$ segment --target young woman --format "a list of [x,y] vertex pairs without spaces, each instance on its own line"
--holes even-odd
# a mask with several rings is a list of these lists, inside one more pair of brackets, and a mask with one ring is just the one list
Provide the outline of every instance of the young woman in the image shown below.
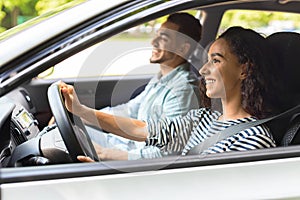
[[[267,92],[270,84],[269,79],[269,71],[273,66],[269,51],[267,42],[264,37],[252,30],[239,27],[232,27],[227,30],[216,40],[212,44],[209,49],[208,56],[208,61],[199,71],[203,78],[205,85],[205,96],[201,99],[206,102],[207,98],[220,98],[222,105],[222,113],[215,111],[208,107],[190,111],[186,116],[172,119],[161,119],[157,121],[150,120],[145,122],[128,118],[124,118],[111,115],[86,107],[80,103],[72,86],[61,83],[61,89],[66,101],[66,106],[68,110],[90,122],[101,127],[110,132],[120,136],[139,141],[146,141],[146,146],[144,151],[154,146],[159,148],[163,154],[180,153],[184,155],[192,148],[198,144],[203,142],[212,135],[224,129],[236,124],[252,121],[265,117],[270,113],[269,98]],[[221,141],[204,151],[203,153],[212,153],[230,151],[236,151],[275,147],[275,143],[267,127],[260,125],[239,132],[228,138]],[[96,150],[101,160],[114,159],[128,159],[126,152],[112,149],[108,149],[96,146]],[[82,161],[92,161],[88,158],[80,156],[77,158]]]

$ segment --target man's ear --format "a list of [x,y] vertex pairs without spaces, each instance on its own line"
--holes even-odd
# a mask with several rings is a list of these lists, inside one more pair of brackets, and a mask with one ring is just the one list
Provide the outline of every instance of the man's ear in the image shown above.
[[181,46],[179,50],[180,52],[180,56],[184,57],[182,58],[187,58],[188,56],[189,51],[191,47],[190,43],[186,42],[184,42]]

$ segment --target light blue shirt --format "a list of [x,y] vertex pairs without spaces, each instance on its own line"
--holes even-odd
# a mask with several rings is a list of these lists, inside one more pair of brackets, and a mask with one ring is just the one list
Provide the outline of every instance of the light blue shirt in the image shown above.
[[[173,117],[186,115],[190,110],[199,108],[200,97],[198,77],[190,70],[188,63],[178,66],[163,77],[160,73],[151,79],[142,93],[127,103],[112,107],[108,107],[103,110],[118,116],[130,117],[146,121],[150,119],[156,121],[162,118],[173,118]],[[162,156],[159,149],[156,147],[145,146],[145,142],[135,142],[136,149],[128,149],[128,160],[135,160],[145,158],[153,158]]]
[[108,107],[102,110],[113,114],[119,116],[129,117],[137,119],[146,121],[150,118],[153,120],[157,120],[164,117],[172,118],[180,115],[184,115],[190,110],[195,108],[199,108],[199,97],[200,95],[198,85],[198,78],[193,72],[189,70],[189,64],[186,63],[177,67],[165,76],[161,76],[160,73],[151,79],[145,88],[143,92],[127,103],[112,107]]

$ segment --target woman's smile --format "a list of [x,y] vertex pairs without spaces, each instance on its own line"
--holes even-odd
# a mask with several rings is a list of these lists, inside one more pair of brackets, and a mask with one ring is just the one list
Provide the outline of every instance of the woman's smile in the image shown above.
[[216,82],[216,80],[212,79],[205,79],[205,84],[208,85],[212,84]]

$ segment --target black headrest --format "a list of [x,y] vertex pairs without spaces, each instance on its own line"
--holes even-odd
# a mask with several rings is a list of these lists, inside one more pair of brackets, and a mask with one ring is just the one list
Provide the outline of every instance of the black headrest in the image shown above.
[[278,73],[277,76],[277,83],[281,85],[283,89],[282,95],[285,100],[287,107],[291,107],[299,104],[300,102],[300,42],[300,34],[292,32],[279,32],[271,35],[267,37],[268,42],[269,40],[270,45],[273,49],[276,56],[277,61],[279,65],[278,71],[275,70],[274,73]]
[[191,64],[195,69],[195,70],[199,71],[202,66],[204,65],[207,60],[207,50],[199,44],[198,44],[194,51],[189,58],[189,61]]

